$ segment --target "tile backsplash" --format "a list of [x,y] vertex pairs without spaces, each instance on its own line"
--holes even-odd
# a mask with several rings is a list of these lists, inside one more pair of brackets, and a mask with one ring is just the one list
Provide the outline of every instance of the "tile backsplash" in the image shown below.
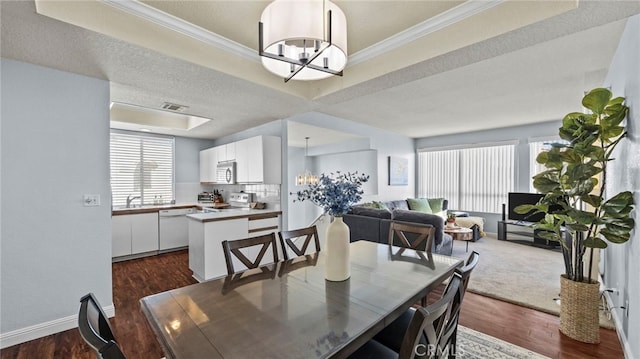
[[280,209],[281,191],[280,185],[274,184],[242,184],[228,185],[221,184],[217,185],[202,185],[202,191],[212,192],[214,189],[220,191],[225,201],[228,201],[229,195],[230,193],[243,191],[249,193],[255,193],[256,201],[266,203],[268,209]]

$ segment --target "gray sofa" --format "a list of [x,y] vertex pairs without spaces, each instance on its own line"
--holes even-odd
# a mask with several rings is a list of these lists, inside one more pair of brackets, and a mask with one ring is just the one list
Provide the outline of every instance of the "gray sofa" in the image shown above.
[[[363,239],[380,243],[388,243],[389,229],[392,220],[406,222],[429,224],[435,226],[434,242],[432,252],[447,255],[451,255],[453,246],[452,237],[444,232],[444,219],[438,215],[419,212],[410,210],[407,200],[395,200],[397,201],[382,202],[389,209],[370,208],[356,205],[351,208],[350,212],[343,216],[343,220],[350,228],[351,242]],[[446,210],[448,203],[444,200],[442,210]]]

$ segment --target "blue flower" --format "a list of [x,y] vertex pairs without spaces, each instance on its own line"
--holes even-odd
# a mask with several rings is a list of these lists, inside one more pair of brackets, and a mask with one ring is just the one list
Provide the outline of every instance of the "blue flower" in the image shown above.
[[299,201],[308,200],[322,208],[324,212],[332,216],[341,216],[345,214],[352,205],[360,201],[363,193],[362,184],[368,181],[369,176],[364,174],[352,173],[341,174],[340,172],[328,175],[322,174],[316,184],[309,185],[305,190],[299,191],[296,194]]

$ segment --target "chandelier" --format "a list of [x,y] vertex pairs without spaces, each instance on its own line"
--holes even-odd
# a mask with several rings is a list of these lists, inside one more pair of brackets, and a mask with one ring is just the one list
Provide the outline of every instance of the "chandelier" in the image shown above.
[[[308,170],[307,171],[305,167],[304,173],[296,176],[295,181],[296,186],[301,186],[314,184],[318,183],[318,176],[314,175]],[[306,144],[305,145],[305,163],[308,156],[308,142],[310,137],[305,137]]]
[[318,80],[334,75],[341,76],[347,60],[347,31],[346,18],[341,9],[329,0],[275,0],[266,7],[262,14],[259,24],[259,54],[262,58],[262,64],[269,72],[284,78],[285,83],[292,79],[299,80]]

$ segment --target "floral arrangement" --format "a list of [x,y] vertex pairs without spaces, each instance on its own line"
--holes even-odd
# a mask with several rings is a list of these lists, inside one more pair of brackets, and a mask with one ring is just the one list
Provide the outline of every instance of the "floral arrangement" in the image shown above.
[[345,214],[352,205],[360,201],[363,193],[361,185],[369,180],[369,175],[354,173],[347,173],[343,174],[338,171],[334,176],[333,172],[329,175],[322,174],[317,183],[309,185],[305,190],[298,191],[296,194],[299,201],[308,200],[320,207],[328,214],[332,216],[341,216]]

